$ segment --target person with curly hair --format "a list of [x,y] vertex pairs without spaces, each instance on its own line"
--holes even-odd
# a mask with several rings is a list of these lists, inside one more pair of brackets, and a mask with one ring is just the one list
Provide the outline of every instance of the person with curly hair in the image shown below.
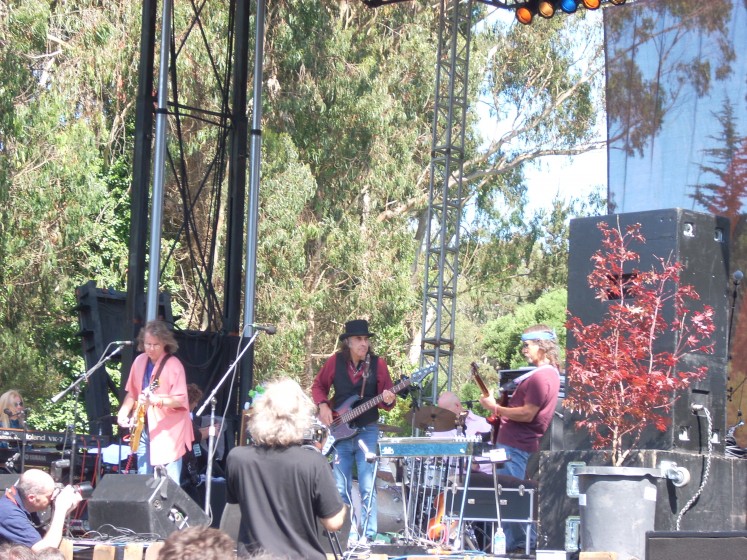
[[225,560],[236,557],[235,542],[224,532],[208,526],[193,526],[182,530],[173,532],[166,538],[158,556],[158,560]]
[[325,560],[326,555],[319,539],[318,522],[330,532],[341,529],[346,514],[344,505],[338,493],[329,463],[319,451],[310,446],[304,446],[304,435],[311,429],[315,407],[295,380],[284,378],[268,384],[266,390],[255,402],[249,412],[248,427],[252,444],[233,448],[227,458],[227,504],[239,504],[241,520],[238,532],[239,554],[265,552],[289,558]]
[[144,352],[136,357],[131,367],[126,385],[126,395],[117,415],[117,422],[121,427],[130,428],[137,425],[140,414],[144,410],[143,427],[137,447],[138,474],[152,474],[156,466],[165,468],[170,478],[179,484],[182,466],[182,458],[191,447],[194,437],[189,411],[185,370],[180,360],[174,355],[178,348],[177,341],[165,321],[149,321],[139,333],[137,350]]

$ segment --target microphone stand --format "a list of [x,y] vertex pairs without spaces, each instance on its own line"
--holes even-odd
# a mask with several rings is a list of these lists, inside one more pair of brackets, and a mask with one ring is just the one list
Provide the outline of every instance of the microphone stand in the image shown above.
[[25,415],[25,411],[20,411],[18,418],[20,423],[23,430],[21,445],[21,468],[20,472],[23,473],[25,470],[25,460],[27,445],[27,438],[29,429],[26,420]]
[[[211,416],[211,422],[209,430],[208,447],[208,457],[206,477],[205,504],[204,509],[206,514],[210,515],[210,504],[212,480],[212,463],[214,454],[215,440],[214,415],[216,400],[216,394],[221,388],[228,377],[235,372],[236,367],[244,355],[254,343],[261,330],[255,330],[252,335],[247,344],[237,356],[235,361],[231,364],[226,372],[216,385],[210,394],[194,415],[201,416],[208,404],[212,405]],[[225,417],[224,421],[221,425],[221,433],[225,425]]]
[[[92,367],[82,374],[77,377],[68,387],[51,398],[50,401],[55,404],[72,390],[75,390],[74,413],[73,425],[67,427],[72,441],[71,447],[70,466],[70,485],[74,484],[75,457],[77,440],[75,430],[78,419],[78,404],[81,388],[80,386],[83,381],[87,382],[90,377],[96,370],[114,357],[124,348],[125,344],[119,344],[115,350],[108,354],[106,353],[113,343],[109,343],[105,349],[100,359]],[[64,448],[63,450],[63,459],[64,457]]]
[[68,387],[51,398],[50,401],[55,404],[68,393],[72,390],[78,387],[80,383],[89,379],[89,378],[96,370],[115,356],[126,346],[123,344],[118,345],[116,349],[107,355],[106,353],[108,349],[113,343],[109,343],[106,348],[99,361],[88,370],[82,374]]
[[213,468],[213,460],[215,433],[215,410],[217,402],[217,398],[213,397],[210,400],[211,409],[210,416],[208,447],[208,458],[206,470],[205,510],[206,514],[210,514],[209,510],[211,502],[212,474]]

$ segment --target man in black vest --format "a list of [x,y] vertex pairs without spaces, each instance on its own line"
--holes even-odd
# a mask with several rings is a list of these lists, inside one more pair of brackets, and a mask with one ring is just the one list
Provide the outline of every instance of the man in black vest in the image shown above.
[[[337,488],[344,502],[351,506],[353,464],[357,465],[358,480],[362,506],[362,514],[358,524],[357,534],[371,541],[375,539],[377,532],[377,515],[373,464],[367,461],[366,450],[375,453],[379,436],[378,421],[378,407],[389,410],[394,406],[396,395],[391,391],[393,384],[385,361],[372,353],[368,321],[359,319],[348,321],[345,325],[345,332],[339,336],[340,349],[326,361],[318,373],[312,386],[312,398],[319,408],[319,420],[329,427],[334,419],[333,410],[339,414],[347,412],[360,403],[381,395],[383,400],[379,406],[363,412],[350,421],[348,427],[356,429],[351,436],[344,439],[338,438],[333,447],[334,471]],[[330,401],[330,391],[334,387],[334,405]],[[355,530],[351,528],[351,537],[356,539]],[[345,437],[352,432],[346,429]]]

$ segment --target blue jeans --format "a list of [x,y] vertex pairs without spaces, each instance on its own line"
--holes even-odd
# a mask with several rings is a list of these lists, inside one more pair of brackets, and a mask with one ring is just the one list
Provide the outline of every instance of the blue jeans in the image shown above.
[[[531,453],[503,444],[498,444],[497,447],[505,449],[506,453],[510,460],[505,463],[502,469],[498,469],[498,474],[508,475],[523,480],[526,478],[526,467]],[[526,524],[511,522],[507,523],[502,523],[506,540],[506,550],[509,551],[519,548],[524,549],[526,538]],[[536,548],[536,530],[532,524],[530,538],[530,549]]]
[[[359,433],[353,437],[342,441],[336,442],[333,448],[334,468],[333,470],[337,488],[344,502],[350,506],[352,502],[353,465],[357,465],[358,482],[362,505],[362,512],[357,531],[359,535],[364,535],[371,540],[375,539],[377,532],[377,518],[376,497],[374,475],[374,463],[367,463],[364,452],[359,448],[358,440],[363,441],[370,452],[375,453],[377,449],[379,430],[377,424],[370,424],[360,429]],[[352,533],[356,528],[351,528]]]
[[[137,452],[137,458],[138,474],[153,474],[155,468],[150,464],[149,439],[149,435],[147,430],[143,430],[141,434],[140,443]],[[182,457],[175,461],[166,465],[167,475],[179,485],[182,467]]]

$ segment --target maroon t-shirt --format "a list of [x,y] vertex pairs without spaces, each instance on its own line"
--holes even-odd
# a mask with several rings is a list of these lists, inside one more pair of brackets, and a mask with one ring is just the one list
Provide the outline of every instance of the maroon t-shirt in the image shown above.
[[503,418],[498,436],[498,443],[517,448],[531,453],[539,450],[539,440],[548,428],[555,410],[560,384],[560,379],[557,369],[550,365],[543,365],[532,371],[532,375],[520,382],[509,402],[509,407],[519,407],[528,403],[540,407],[532,422],[519,422]]

